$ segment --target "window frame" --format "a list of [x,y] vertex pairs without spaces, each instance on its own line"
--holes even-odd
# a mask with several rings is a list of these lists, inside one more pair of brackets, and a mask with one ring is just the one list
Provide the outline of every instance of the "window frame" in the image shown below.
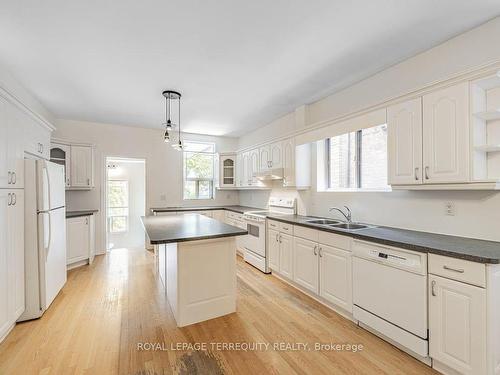
[[[324,161],[325,169],[325,182],[324,186],[326,187],[325,191],[332,192],[388,192],[393,191],[387,180],[387,187],[378,187],[372,188],[362,187],[362,150],[363,152],[362,143],[362,130],[384,125],[388,124],[379,124],[366,128],[360,129],[343,134],[355,133],[355,144],[356,156],[355,160],[356,166],[355,170],[356,176],[356,186],[348,188],[339,188],[331,187],[331,137],[325,139],[324,148],[325,146],[325,163]],[[342,133],[337,136],[343,135]]]
[[[190,200],[214,200],[215,198],[216,160],[216,145],[214,142],[192,141],[184,141],[184,148],[182,152],[182,163],[183,177],[182,192],[183,200],[189,201]],[[188,153],[195,154],[203,154],[212,156],[212,178],[197,178],[187,177],[187,173],[186,156]],[[191,151],[186,149],[186,144],[196,144],[211,145],[214,152],[198,151]],[[209,182],[210,188],[210,197],[208,198],[199,196],[200,182]],[[186,182],[195,182],[195,188],[196,198],[187,198],[185,195]]]
[[[127,233],[129,230],[129,218],[130,214],[129,213],[130,208],[129,185],[129,181],[122,179],[108,179],[107,194],[109,194],[109,184],[115,182],[124,182],[126,189],[126,196],[127,206],[121,206],[111,207],[109,204],[109,195],[107,198],[106,216],[108,223],[108,233],[113,234],[118,234]],[[125,218],[125,229],[117,231],[118,230],[112,230],[113,226],[112,225],[113,218]],[[110,215],[109,210],[110,208],[115,209],[126,209],[127,215]]]

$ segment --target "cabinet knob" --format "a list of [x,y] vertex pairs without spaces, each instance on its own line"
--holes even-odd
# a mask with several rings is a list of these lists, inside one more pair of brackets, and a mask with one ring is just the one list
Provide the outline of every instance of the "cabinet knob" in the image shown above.
[[12,197],[11,193],[8,193],[8,201],[7,199],[8,206],[11,206],[12,202]]
[[417,167],[415,167],[415,180],[419,181],[417,180],[419,180],[418,174],[419,168]]
[[87,178],[87,185],[90,186],[90,180],[91,179]]
[[315,245],[313,249],[313,252],[316,257],[317,254],[317,247],[319,246]]
[[427,179],[428,181],[429,177],[429,173],[428,175],[429,169],[429,168],[427,165],[425,168],[425,179]]
[[17,177],[16,172],[11,172],[12,178],[12,184],[16,184],[17,180]]
[[12,202],[11,205],[16,205],[17,201],[17,198],[15,193],[12,193],[11,195],[12,199],[11,197]]
[[436,281],[434,280],[432,280],[431,285],[431,292],[432,296],[437,296],[435,289]]
[[320,248],[319,246],[319,256],[322,257],[323,257],[322,250],[321,246]]

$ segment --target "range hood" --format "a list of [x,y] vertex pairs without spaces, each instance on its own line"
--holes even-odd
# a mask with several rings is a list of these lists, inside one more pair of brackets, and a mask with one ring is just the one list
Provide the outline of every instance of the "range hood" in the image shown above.
[[283,179],[283,175],[284,173],[283,168],[275,168],[265,171],[259,172],[254,174],[254,177],[261,181],[274,180],[278,180]]

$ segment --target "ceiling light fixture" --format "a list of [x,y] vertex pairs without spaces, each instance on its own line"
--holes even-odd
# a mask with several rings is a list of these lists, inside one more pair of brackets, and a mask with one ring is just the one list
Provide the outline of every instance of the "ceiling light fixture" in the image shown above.
[[[170,133],[176,125],[178,128],[178,136],[179,134],[178,142],[171,146],[178,150],[182,150],[183,146],[180,133],[180,101],[181,95],[179,92],[171,90],[166,90],[161,94],[165,97],[166,101],[165,116],[166,120],[164,124],[165,128],[164,139],[165,142],[171,142]],[[177,125],[172,120],[172,100],[177,100],[178,102]]]

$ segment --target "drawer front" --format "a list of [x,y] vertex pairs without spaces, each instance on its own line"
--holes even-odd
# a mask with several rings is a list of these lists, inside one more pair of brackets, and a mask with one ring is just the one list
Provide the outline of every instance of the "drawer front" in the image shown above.
[[352,238],[348,236],[340,235],[323,231],[319,231],[319,243],[327,245],[341,249],[351,251],[351,246]]
[[319,236],[319,230],[308,228],[301,226],[297,225],[293,226],[293,232],[295,237],[299,237],[310,240],[316,242],[318,242]]
[[276,221],[270,220],[268,220],[267,223],[268,228],[271,229],[275,230],[279,230],[279,227],[280,223]]
[[485,264],[459,259],[433,254],[429,254],[429,273],[451,279],[463,282],[482,287],[486,287],[486,268]]
[[284,223],[280,222],[279,225],[279,231],[288,234],[293,235],[293,225],[288,223]]

